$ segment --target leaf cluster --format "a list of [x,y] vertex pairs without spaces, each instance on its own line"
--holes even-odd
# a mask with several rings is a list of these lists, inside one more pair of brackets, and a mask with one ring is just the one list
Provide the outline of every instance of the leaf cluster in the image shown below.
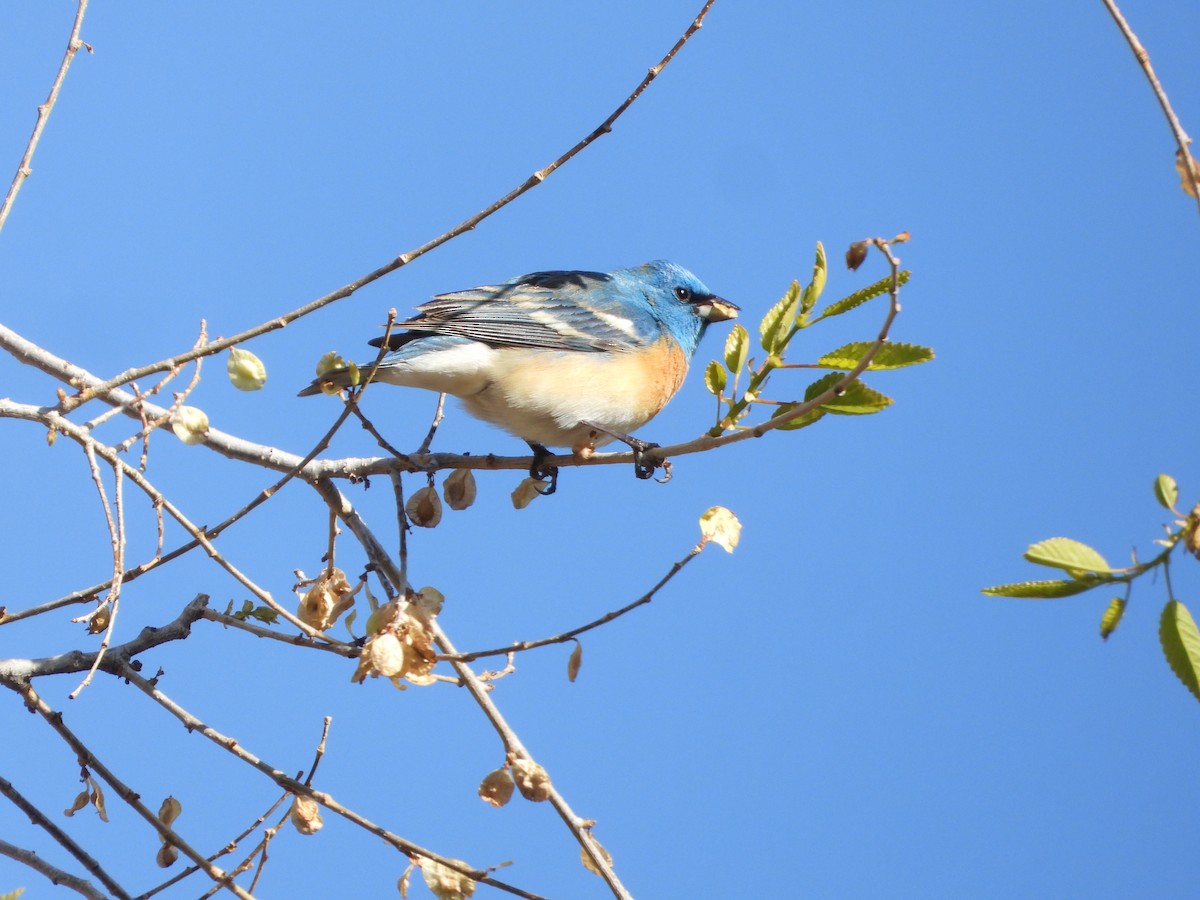
[[1200,503],[1185,515],[1177,509],[1179,492],[1175,478],[1161,473],[1154,483],[1155,498],[1161,506],[1177,517],[1165,537],[1154,541],[1162,548],[1152,559],[1140,563],[1135,556],[1130,567],[1114,567],[1096,550],[1084,543],[1065,537],[1055,537],[1032,544],[1023,555],[1029,562],[1066,573],[1067,578],[1016,582],[984,588],[983,593],[990,596],[1032,599],[1056,599],[1080,594],[1102,586],[1122,586],[1125,594],[1111,599],[1101,618],[1100,635],[1106,641],[1121,623],[1129,600],[1133,582],[1149,572],[1162,569],[1167,598],[1159,619],[1159,638],[1167,663],[1196,699],[1200,702],[1200,633],[1188,608],[1174,595],[1170,578],[1170,564],[1173,552],[1181,546],[1200,560]]
[[[755,405],[774,406],[770,419],[784,417],[828,391],[869,357],[865,371],[895,369],[927,362],[935,357],[931,348],[912,344],[871,341],[853,341],[819,356],[814,363],[786,363],[786,355],[794,338],[803,330],[850,311],[875,298],[886,295],[894,285],[890,275],[816,311],[827,280],[827,258],[822,244],[818,241],[811,280],[803,286],[796,279],[759,322],[759,344],[764,355],[760,361],[751,356],[751,337],[744,325],[735,325],[727,339],[722,360],[712,360],[705,369],[705,386],[717,399],[716,423],[707,433],[714,438],[726,432],[752,427],[744,422]],[[879,412],[894,402],[890,398],[857,379],[828,401],[799,414],[794,414],[778,427],[782,430],[796,430],[813,424],[827,414],[864,415]],[[834,370],[809,384],[800,399],[779,401],[762,397],[772,373],[784,369],[806,368]],[[896,273],[896,285],[904,285],[911,275],[907,270]]]

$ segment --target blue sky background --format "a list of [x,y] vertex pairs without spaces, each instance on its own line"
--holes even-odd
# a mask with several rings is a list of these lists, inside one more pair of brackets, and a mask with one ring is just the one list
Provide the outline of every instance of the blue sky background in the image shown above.
[[[636,897],[1193,897],[1200,824],[1200,709],[1165,666],[1156,639],[1163,584],[1138,584],[1123,627],[1105,645],[1097,626],[1110,592],[1051,602],[985,599],[981,586],[1039,576],[1019,555],[1031,541],[1062,534],[1087,541],[1120,565],[1133,545],[1148,556],[1166,518],[1150,491],[1158,471],[1176,475],[1187,507],[1200,499],[1195,393],[1197,208],[1179,191],[1169,130],[1131,54],[1100,4],[717,4],[705,27],[607,138],[475,231],[326,310],[251,344],[271,373],[263,393],[236,393],[215,358],[193,399],[222,430],[303,454],[338,415],[335,401],[294,397],[325,350],[360,356],[391,305],[403,312],[431,295],[547,268],[611,268],[670,257],[741,306],[750,329],[824,243],[835,263],[851,240],[911,230],[900,257],[915,273],[892,337],[935,347],[936,363],[868,379],[898,402],[881,416],[845,419],[676,461],[670,485],[636,482],[624,466],[564,472],[558,496],[513,511],[514,472],[480,474],[477,506],[410,540],[412,578],[446,593],[443,624],[462,650],[554,634],[640,596],[697,540],[696,516],[713,503],[733,508],[746,527],[736,554],[708,549],[648,607],[585,637],[581,678],[566,682],[566,647],[523,654],[494,698],[614,859]],[[78,56],[0,245],[0,312],[9,328],[104,376],[190,348],[202,317],[213,336],[233,334],[323,294],[439,234],[517,184],[597,126],[680,34],[699,2],[519,3],[92,4],[82,33],[96,53]],[[607,897],[551,809],[518,801],[497,812],[473,796],[479,779],[503,761],[501,745],[463,691],[349,684],[352,664],[200,624],[189,639],[144,657],[169,696],[277,767],[307,768],[325,715],[335,718],[317,786],[408,839],[482,867],[513,859],[498,877],[552,898]],[[215,850],[273,802],[275,787],[106,677],[72,703],[66,677],[38,689],[149,803],[173,792],[185,806],[177,826],[197,847]],[[7,522],[0,603],[18,609],[108,577],[108,540],[83,456],[64,439],[48,451],[42,429],[8,421],[0,443]],[[391,896],[404,859],[331,815],[315,838],[285,832],[274,842],[259,896]],[[0,34],[0,162],[12,172],[59,60],[74,4],[10,2]],[[312,491],[295,483],[221,541],[232,561],[286,602],[295,569],[318,570],[327,515]],[[150,475],[196,522],[218,522],[275,478],[162,435],[153,442]],[[1200,6],[1127,2],[1125,8],[1187,128],[1200,132]],[[51,812],[67,807],[78,789],[73,755],[10,696],[0,772]],[[247,592],[198,555],[127,586],[117,639],[171,619],[201,590],[219,607]],[[157,882],[155,837],[109,793],[111,825],[86,812],[66,824],[113,873],[142,890]],[[0,630],[0,656],[31,656],[96,645],[67,621],[78,608]],[[433,396],[377,388],[366,409],[400,448],[416,447],[429,425]],[[709,427],[712,407],[696,368],[678,398],[641,436],[674,444]],[[802,335],[797,362],[875,333],[884,309],[875,305]],[[436,449],[517,454],[523,445],[451,409]],[[54,383],[8,358],[0,360],[0,397],[52,404]],[[391,491],[384,479],[349,492],[381,537],[395,541]],[[66,864],[11,806],[3,806],[0,835]],[[0,891],[26,884],[34,897],[66,894],[15,863],[0,859]],[[836,298],[886,274],[878,258],[855,275],[833,265],[826,298]],[[153,552],[152,519],[131,489],[131,558]],[[1183,558],[1172,572],[1177,595],[1200,612],[1196,563]],[[347,426],[333,454],[374,454],[371,438]],[[777,381],[777,399],[801,394],[806,376]],[[699,363],[719,353],[724,327],[700,348]],[[195,880],[166,897],[198,896]]]

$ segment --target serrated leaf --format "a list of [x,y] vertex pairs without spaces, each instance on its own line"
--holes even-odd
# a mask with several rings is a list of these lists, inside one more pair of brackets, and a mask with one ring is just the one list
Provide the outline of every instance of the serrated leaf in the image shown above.
[[827,262],[825,252],[822,243],[818,241],[816,247],[816,255],[814,265],[812,281],[804,288],[801,299],[800,310],[802,314],[810,311],[818,300],[825,287],[827,276]]
[[1159,637],[1166,659],[1172,670],[1196,699],[1200,701],[1200,633],[1188,609],[1180,601],[1172,600],[1165,605],[1160,620]]
[[992,586],[981,590],[985,595],[992,596],[1031,599],[1056,599],[1082,593],[1104,583],[1104,579],[1094,577],[1086,578],[1067,580],[1049,580],[1029,581]]
[[732,374],[737,374],[742,369],[747,359],[749,348],[749,338],[748,331],[740,324],[736,324],[730,332],[726,341],[724,353],[724,359],[726,366]]
[[1032,544],[1024,555],[1025,559],[1035,564],[1062,569],[1077,577],[1087,572],[1108,573],[1112,571],[1107,562],[1100,553],[1087,545],[1069,538],[1052,538]]
[[1126,605],[1126,599],[1119,597],[1112,599],[1102,618],[1100,628],[1100,634],[1103,640],[1107,640],[1119,625],[1124,613]]
[[[891,277],[889,276],[873,284],[861,289],[830,305],[822,312],[816,321],[845,313],[870,300],[887,293],[891,287]],[[898,273],[898,283],[902,285],[906,284],[912,274],[909,270],[903,270]]]
[[1154,490],[1156,498],[1161,505],[1172,511],[1178,499],[1178,486],[1174,478],[1167,474],[1159,474],[1155,480]]
[[[820,409],[814,409],[778,427],[781,431],[801,429],[815,423],[826,414]],[[785,403],[775,409],[770,418],[775,419],[789,412],[801,404],[795,403]]]
[[[847,387],[842,395],[834,397],[819,408],[825,412],[842,415],[863,415],[877,413],[894,402],[887,396],[866,386],[860,381],[854,381]],[[838,373],[832,373],[809,385],[805,392],[804,400],[809,402],[840,382],[844,376]]]
[[[866,371],[896,369],[927,362],[934,358],[934,353],[931,348],[905,343],[884,343],[871,361]],[[847,344],[819,358],[816,365],[823,368],[846,370],[852,370],[874,345],[874,341],[861,341]]]
[[705,385],[709,392],[714,395],[718,395],[725,389],[727,382],[727,378],[725,370],[718,361],[713,360],[708,363],[705,370],[704,377]]
[[759,325],[761,347],[769,354],[777,354],[782,347],[784,340],[789,332],[798,312],[800,303],[800,284],[794,279],[785,294],[764,316]]

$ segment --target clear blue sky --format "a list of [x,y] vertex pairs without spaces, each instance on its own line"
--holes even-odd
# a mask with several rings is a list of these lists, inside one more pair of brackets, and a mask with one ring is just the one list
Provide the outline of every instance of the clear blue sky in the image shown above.
[[[733,508],[746,527],[736,555],[707,550],[648,607],[585,638],[581,678],[568,685],[562,647],[523,655],[494,697],[579,813],[600,820],[596,832],[638,898],[827,897],[1193,897],[1200,826],[1200,709],[1163,664],[1156,634],[1163,585],[1139,584],[1122,628],[1104,645],[1097,631],[1108,593],[1050,602],[984,599],[981,586],[1038,576],[1019,556],[1034,539],[1072,535],[1121,563],[1135,544],[1145,556],[1165,519],[1150,490],[1158,471],[1174,473],[1188,505],[1200,499],[1195,361],[1200,217],[1178,188],[1171,136],[1140,71],[1101,4],[717,3],[705,28],[609,135],[533,192],[471,233],[319,314],[252,344],[271,372],[264,393],[235,393],[213,359],[195,399],[219,428],[303,454],[338,413],[334,401],[294,397],[325,350],[360,355],[391,305],[403,312],[431,295],[549,267],[606,269],[670,257],[743,307],[750,328],[824,243],[836,261],[850,240],[911,230],[901,258],[914,272],[893,337],[935,347],[936,363],[870,379],[898,402],[888,411],[677,460],[670,485],[636,482],[624,467],[565,472],[558,496],[513,511],[514,472],[480,475],[478,505],[411,539],[412,578],[446,593],[445,627],[464,650],[558,633],[636,598],[697,540],[696,517],[712,503]],[[691,21],[699,2],[503,3],[92,4],[82,33],[96,53],[77,58],[0,246],[0,313],[6,326],[104,376],[189,348],[204,317],[211,335],[232,334],[338,287],[452,226],[545,165],[600,122]],[[518,801],[497,812],[474,798],[477,780],[502,762],[501,747],[464,692],[350,685],[351,664],[199,625],[189,641],[146,655],[169,695],[282,770],[308,767],[324,714],[335,718],[318,786],[399,834],[482,867],[513,859],[500,877],[553,898],[607,897],[550,809]],[[270,804],[276,789],[107,678],[70,704],[68,678],[39,687],[150,802],[172,792],[185,806],[177,827],[201,848],[217,848]],[[7,518],[1,603],[17,609],[105,578],[111,564],[97,499],[80,452],[26,424],[6,422],[0,444]],[[404,860],[330,815],[318,837],[280,836],[260,896],[390,896]],[[57,65],[74,5],[9,2],[0,36],[0,161],[6,185]],[[318,570],[327,516],[313,492],[296,484],[222,540],[233,561],[285,601],[296,569]],[[151,474],[197,522],[220,521],[273,478],[161,436],[152,450]],[[1200,6],[1129,1],[1125,7],[1184,121],[1200,134]],[[77,790],[72,754],[7,697],[3,774],[50,810],[66,808]],[[221,606],[246,592],[201,557],[128,586],[118,639],[170,619],[200,590]],[[155,838],[110,796],[113,825],[85,813],[68,823],[84,846],[136,886],[154,884]],[[433,397],[378,388],[366,405],[397,446],[415,448],[427,429]],[[0,657],[92,647],[64,614],[0,630]],[[693,437],[711,423],[698,366],[678,398],[641,436],[667,444]],[[450,408],[437,449],[515,454],[522,445]],[[798,362],[876,332],[882,307],[806,333]],[[0,396],[51,404],[50,382],[4,357]],[[378,531],[394,541],[391,493],[385,481],[351,494]],[[31,898],[67,893],[0,859],[0,891],[27,884]],[[837,297],[885,274],[877,259],[856,275],[834,266],[826,296]],[[1196,563],[1185,559],[1173,572],[1177,594],[1200,612]],[[0,835],[21,845],[39,840],[12,807],[0,807]],[[139,497],[130,555],[148,556],[155,538]],[[347,427],[333,453],[372,454],[372,440]],[[781,400],[803,391],[804,374],[779,381]],[[718,353],[724,330],[701,346],[700,362]]]

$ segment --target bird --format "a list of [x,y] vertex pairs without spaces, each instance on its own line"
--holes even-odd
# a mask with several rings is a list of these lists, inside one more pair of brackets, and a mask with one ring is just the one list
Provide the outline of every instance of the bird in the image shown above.
[[[682,385],[692,357],[709,324],[736,318],[740,307],[712,293],[693,273],[673,262],[657,260],[609,272],[562,270],[535,272],[500,283],[439,295],[416,307],[419,314],[397,324],[402,330],[389,335],[373,381],[425,389],[458,397],[468,413],[525,441],[535,453],[530,476],[551,482],[545,493],[553,493],[558,470],[546,464],[551,447],[567,447],[579,458],[616,439],[634,449],[636,475],[648,479],[656,467],[641,460],[641,454],[655,446],[631,435],[661,411]],[[299,396],[333,393],[351,384],[350,367],[320,374]],[[385,337],[368,342],[383,349]]]

